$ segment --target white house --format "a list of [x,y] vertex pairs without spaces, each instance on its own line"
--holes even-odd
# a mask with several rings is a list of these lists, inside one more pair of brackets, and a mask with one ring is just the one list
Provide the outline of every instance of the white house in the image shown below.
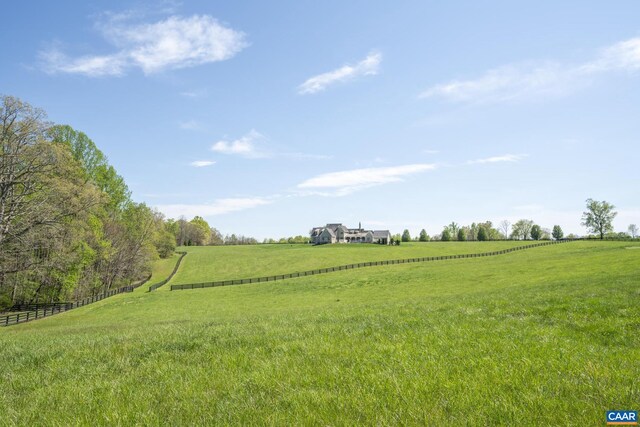
[[329,224],[323,227],[316,227],[311,230],[310,235],[310,243],[315,244],[350,243],[363,243],[390,244],[391,234],[388,230],[364,230],[359,223],[359,228],[355,229],[351,229],[339,223]]

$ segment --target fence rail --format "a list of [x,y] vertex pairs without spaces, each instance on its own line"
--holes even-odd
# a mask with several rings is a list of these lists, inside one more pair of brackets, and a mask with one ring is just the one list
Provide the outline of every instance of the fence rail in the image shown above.
[[0,326],[9,326],[46,317],[90,304],[121,293],[134,291],[135,286],[130,285],[104,292],[95,296],[86,298],[73,302],[45,304],[29,304],[23,305],[27,308],[33,306],[34,309],[24,312],[0,316]]
[[186,256],[187,252],[177,252],[181,255],[176,263],[172,272],[169,276],[169,277],[162,281],[156,284],[150,286],[148,292],[151,292],[157,289],[170,281],[176,273],[178,269],[183,258]]
[[183,290],[204,288],[244,284],[267,282],[327,273],[338,271],[367,267],[422,262],[427,262],[456,259],[495,256],[536,247],[563,243],[573,241],[569,239],[548,241],[538,243],[515,247],[502,250],[482,253],[438,256],[366,262],[311,270],[286,274],[240,279],[235,279],[219,281],[171,285],[171,291],[178,290]]

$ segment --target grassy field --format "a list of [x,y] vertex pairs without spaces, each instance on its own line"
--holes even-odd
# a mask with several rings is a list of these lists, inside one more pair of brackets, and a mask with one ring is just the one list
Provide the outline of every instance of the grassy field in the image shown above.
[[[149,289],[149,287],[162,281],[166,279],[171,273],[180,256],[179,254],[175,253],[173,255],[165,259],[161,259],[156,261],[153,266],[152,271],[152,277],[145,285],[135,290],[141,292],[147,292]],[[167,290],[170,288],[166,285],[156,289],[159,290]]]
[[362,262],[458,254],[480,252],[488,252],[528,244],[523,242],[508,241],[504,242],[436,242],[418,243],[414,242],[404,243],[400,246],[385,246],[372,244],[336,245],[327,245],[315,246],[300,244],[287,244],[217,247],[182,247],[177,250],[189,252],[183,261],[184,265],[168,284],[195,283],[218,280],[237,279],[289,273]]
[[[493,257],[369,268],[276,282],[188,291],[125,294],[47,319],[0,330],[3,363],[0,367],[0,424],[105,425],[315,424],[320,425],[390,424],[435,425],[603,425],[606,409],[638,409],[640,394],[637,379],[640,375],[640,250],[627,250],[639,244],[619,242],[573,242]],[[488,246],[471,243],[463,251],[478,252]],[[324,255],[335,249],[336,257],[344,254],[341,247],[324,247]]]

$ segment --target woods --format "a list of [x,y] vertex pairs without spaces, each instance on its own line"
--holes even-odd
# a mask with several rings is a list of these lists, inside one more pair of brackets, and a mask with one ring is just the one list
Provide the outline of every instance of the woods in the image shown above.
[[124,180],[108,162],[106,157],[86,135],[68,126],[47,122],[45,112],[11,96],[1,96],[0,101],[0,309],[18,303],[66,301],[81,298],[134,282],[149,274],[150,261],[171,253],[175,244],[166,228],[162,215],[145,205],[133,201]]

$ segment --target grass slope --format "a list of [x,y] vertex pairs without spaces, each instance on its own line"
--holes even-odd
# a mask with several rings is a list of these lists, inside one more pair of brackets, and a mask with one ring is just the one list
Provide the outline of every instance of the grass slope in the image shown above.
[[[147,292],[151,286],[156,284],[168,278],[172,272],[174,268],[180,257],[180,254],[175,253],[169,257],[165,259],[161,259],[157,260],[153,263],[152,270],[152,276],[148,283],[138,289],[138,290],[142,289],[143,292]],[[155,291],[165,290],[169,290],[169,286],[165,285]]]
[[291,273],[295,272],[362,262],[469,253],[488,252],[527,244],[532,242],[507,241],[503,242],[436,242],[418,243],[414,242],[404,243],[400,246],[385,246],[372,244],[334,245],[315,246],[299,244],[256,245],[218,247],[182,247],[178,249],[189,252],[183,261],[184,265],[168,284],[196,283],[217,280],[237,279]]
[[9,424],[91,425],[168,424],[332,424],[602,425],[606,409],[637,409],[640,393],[636,380],[640,375],[640,250],[627,250],[629,243],[576,242],[571,244],[549,246],[497,257],[370,268],[286,281],[188,291],[125,294],[44,320],[0,330],[3,362],[0,366],[0,421]]

